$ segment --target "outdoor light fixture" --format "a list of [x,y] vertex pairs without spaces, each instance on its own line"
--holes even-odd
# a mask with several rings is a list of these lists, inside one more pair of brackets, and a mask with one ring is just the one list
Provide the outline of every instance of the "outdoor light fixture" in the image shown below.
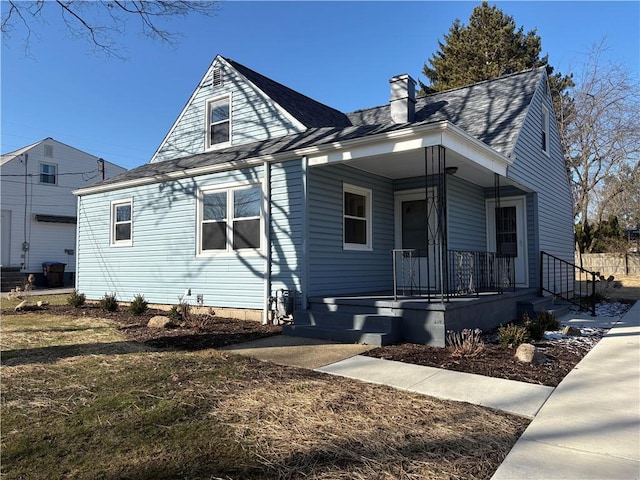
[[445,173],[449,175],[455,175],[458,169],[459,168],[454,166],[452,167],[446,167],[445,169]]

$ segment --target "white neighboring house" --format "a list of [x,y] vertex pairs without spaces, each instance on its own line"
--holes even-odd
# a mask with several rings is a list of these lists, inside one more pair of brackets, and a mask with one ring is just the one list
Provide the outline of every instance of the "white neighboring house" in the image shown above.
[[125,171],[126,169],[55,140],[51,137],[6,154],[0,156],[1,196],[1,258],[3,291],[24,283],[24,277],[31,273],[36,274],[36,285],[45,285],[43,274],[43,262],[65,263],[64,285],[73,286],[76,267],[76,244],[77,200],[71,191],[87,186]]

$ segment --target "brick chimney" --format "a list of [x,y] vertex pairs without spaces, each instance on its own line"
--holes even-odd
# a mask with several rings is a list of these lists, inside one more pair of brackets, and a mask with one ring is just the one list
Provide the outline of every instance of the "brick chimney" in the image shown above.
[[407,74],[402,74],[393,77],[389,80],[391,87],[390,107],[391,119],[396,124],[412,122],[415,120],[415,102],[416,104],[415,91],[416,81]]

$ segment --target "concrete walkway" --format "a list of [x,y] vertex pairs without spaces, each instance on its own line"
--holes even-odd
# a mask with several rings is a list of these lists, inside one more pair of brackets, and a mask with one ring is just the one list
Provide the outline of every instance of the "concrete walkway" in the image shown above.
[[[544,405],[493,476],[493,480],[533,479],[640,479],[640,301],[634,306],[583,359],[563,380]],[[591,326],[602,326],[595,317],[574,318],[570,323]]]

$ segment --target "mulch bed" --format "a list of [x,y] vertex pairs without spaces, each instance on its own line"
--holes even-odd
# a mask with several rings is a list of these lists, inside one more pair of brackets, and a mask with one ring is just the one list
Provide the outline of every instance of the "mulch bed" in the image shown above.
[[[51,305],[40,311],[43,313],[76,317],[94,317],[112,320],[119,324],[119,329],[130,340],[144,344],[153,348],[164,349],[176,349],[192,351],[213,348],[218,348],[228,345],[251,341],[281,333],[281,327],[273,325],[263,325],[258,321],[236,319],[219,317],[211,315],[192,315],[189,321],[180,323],[174,327],[163,329],[146,327],[149,319],[158,315],[167,316],[167,311],[149,308],[145,313],[138,315],[131,314],[126,306],[121,306],[116,312],[108,312],[101,309],[98,305],[87,304],[79,308],[66,305]],[[9,310],[1,313],[21,315]],[[38,312],[27,312],[32,314]]]
[[451,349],[407,343],[377,348],[363,354],[373,357],[481,375],[555,387],[567,375],[593,346],[588,344],[570,345],[565,342],[534,342],[542,351],[548,359],[547,363],[536,365],[521,362],[514,357],[515,349],[501,346],[495,343],[486,343],[484,348],[480,354],[474,357],[459,357],[453,354]]

